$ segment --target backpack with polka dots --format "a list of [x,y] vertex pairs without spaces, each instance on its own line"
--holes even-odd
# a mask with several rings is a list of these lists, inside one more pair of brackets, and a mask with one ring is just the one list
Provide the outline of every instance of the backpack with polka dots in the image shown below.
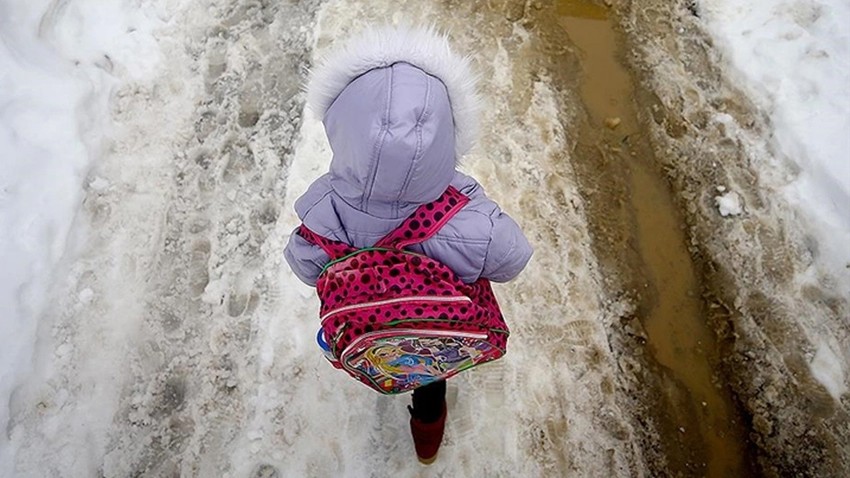
[[369,248],[357,249],[347,244],[321,237],[302,225],[297,232],[309,242],[322,248],[331,259],[319,276],[316,287],[321,304],[321,327],[317,338],[329,361],[373,389],[386,394],[403,393],[435,381],[445,379],[474,366],[500,358],[505,352],[509,332],[488,280],[480,279],[472,284],[465,284],[445,265],[429,257],[404,249],[430,238],[469,202],[469,198],[450,186],[443,195],[434,202],[421,206],[395,230]]

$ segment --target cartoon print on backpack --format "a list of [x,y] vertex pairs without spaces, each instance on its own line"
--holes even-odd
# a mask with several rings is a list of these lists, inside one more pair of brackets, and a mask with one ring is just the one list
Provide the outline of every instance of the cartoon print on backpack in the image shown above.
[[464,370],[478,363],[484,354],[491,353],[487,344],[480,341],[457,338],[402,337],[396,340],[386,339],[378,341],[361,352],[360,348],[350,362],[352,367],[364,370],[366,374],[372,376],[374,381],[386,388],[399,381],[402,388],[415,388],[436,381],[438,377],[445,375],[448,370]]

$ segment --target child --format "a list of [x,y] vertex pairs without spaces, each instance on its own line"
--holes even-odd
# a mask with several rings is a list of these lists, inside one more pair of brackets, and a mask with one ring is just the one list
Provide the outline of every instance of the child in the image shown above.
[[[418,207],[438,199],[450,185],[469,198],[470,202],[446,223],[435,236],[408,249],[445,263],[466,284],[482,278],[505,283],[518,275],[528,262],[533,251],[516,223],[488,198],[477,181],[455,170],[459,158],[471,148],[476,137],[478,98],[468,60],[453,54],[445,37],[423,29],[386,28],[368,31],[325,60],[313,73],[308,88],[308,105],[323,121],[333,154],[329,172],[312,183],[294,206],[305,227],[316,234],[358,248],[370,247],[401,224]],[[425,464],[434,460],[442,438],[446,418],[445,381],[439,381],[414,390],[410,425],[418,457]],[[297,278],[313,287],[330,256],[295,231],[286,247],[285,256]]]

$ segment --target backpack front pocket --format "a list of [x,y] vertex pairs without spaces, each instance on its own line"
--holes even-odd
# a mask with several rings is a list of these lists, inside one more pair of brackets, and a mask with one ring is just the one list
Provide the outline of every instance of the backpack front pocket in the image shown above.
[[467,332],[440,330],[395,328],[361,335],[344,349],[340,357],[340,364],[352,375],[379,392],[387,394],[403,393],[435,381],[446,379],[476,365],[501,357],[503,351],[491,344],[487,332]]
[[469,328],[463,327],[463,323],[470,323],[468,314],[474,309],[471,299],[465,296],[411,296],[347,305],[330,310],[321,317],[321,323],[335,357],[341,356],[341,351],[363,334],[384,330],[388,327],[395,327],[406,322],[415,320],[420,324],[430,320],[434,322],[430,328],[439,329],[452,327]]

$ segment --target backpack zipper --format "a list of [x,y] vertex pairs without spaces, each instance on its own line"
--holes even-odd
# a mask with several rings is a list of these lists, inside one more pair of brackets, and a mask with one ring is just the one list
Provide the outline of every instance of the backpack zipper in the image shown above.
[[365,303],[346,306],[335,309],[327,313],[319,319],[322,323],[330,317],[338,313],[380,306],[413,301],[421,301],[442,303],[457,302],[473,302],[468,296],[412,296],[410,297],[405,297]]

